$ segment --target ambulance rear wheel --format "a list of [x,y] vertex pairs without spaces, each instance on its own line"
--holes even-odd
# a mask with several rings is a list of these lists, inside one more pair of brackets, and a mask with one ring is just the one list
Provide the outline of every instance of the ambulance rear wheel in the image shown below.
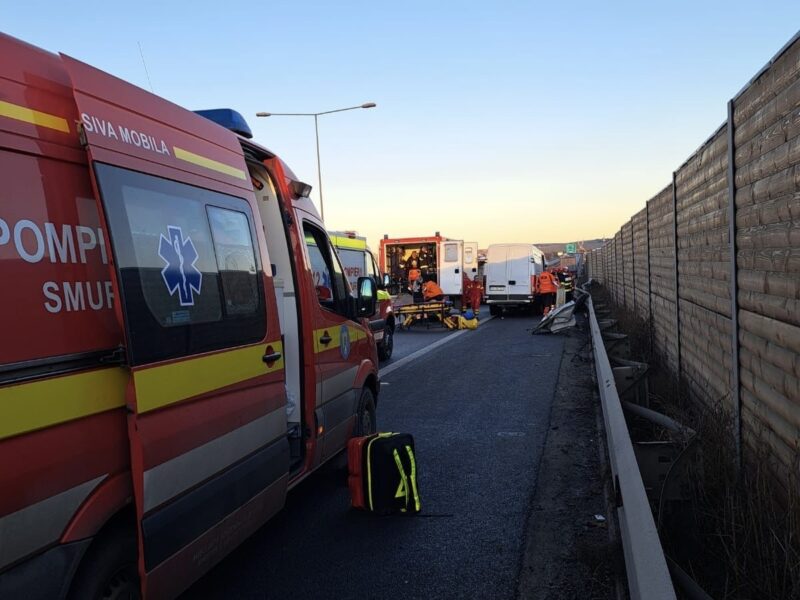
[[371,389],[365,387],[362,391],[359,406],[355,435],[359,437],[372,434],[377,431],[377,425],[375,404],[374,399],[374,395]]
[[379,359],[383,361],[390,359],[393,351],[393,337],[394,329],[391,325],[387,324],[384,330],[382,341],[378,346],[378,351]]
[[68,598],[75,600],[137,600],[141,598],[137,561],[137,543],[134,529],[125,522],[119,521],[98,536],[91,545],[82,561],[74,580]]

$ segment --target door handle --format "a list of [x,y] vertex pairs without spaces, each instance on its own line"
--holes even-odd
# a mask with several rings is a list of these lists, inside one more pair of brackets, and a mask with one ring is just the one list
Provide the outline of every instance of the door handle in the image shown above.
[[456,274],[460,273],[460,269],[456,268],[455,271]]
[[326,332],[320,339],[319,341],[324,345],[328,345],[332,340],[332,339]]
[[274,353],[265,354],[262,358],[263,362],[267,363],[271,363],[276,361],[280,359],[282,355],[280,352],[272,352]]
[[516,280],[511,280],[507,283],[510,285],[516,285]]

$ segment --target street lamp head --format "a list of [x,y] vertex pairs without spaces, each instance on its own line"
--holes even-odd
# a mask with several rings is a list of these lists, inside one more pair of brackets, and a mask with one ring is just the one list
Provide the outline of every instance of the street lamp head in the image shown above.
[[365,109],[370,108],[376,107],[376,103],[372,102],[368,102],[361,105],[361,108]]
[[272,113],[266,112],[257,112],[256,115],[258,117],[267,117],[271,116]]

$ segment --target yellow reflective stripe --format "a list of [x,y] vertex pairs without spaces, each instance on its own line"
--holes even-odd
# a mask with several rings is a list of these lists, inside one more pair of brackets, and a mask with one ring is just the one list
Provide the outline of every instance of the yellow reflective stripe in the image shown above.
[[411,476],[410,474],[411,483],[415,504],[415,508],[418,513],[421,509],[421,505],[417,486],[416,475],[416,464],[413,450],[410,446],[406,445],[405,447],[410,460],[411,466]]
[[124,406],[125,401],[125,389],[129,376],[129,370],[118,367],[110,367],[96,370],[9,386],[0,389],[0,439],[47,427]]
[[0,101],[0,116],[55,130],[64,133],[70,133],[69,124],[67,120],[61,117],[4,101]]
[[330,237],[332,244],[338,248],[358,250],[366,250],[366,240],[363,240],[334,235]]
[[[284,365],[284,356],[268,367],[262,360],[265,350],[263,343],[252,346],[228,351],[206,356],[139,370],[134,373],[138,412],[142,413],[164,407],[189,398],[283,369]],[[270,344],[276,352],[283,352],[282,345],[279,341]]]
[[212,170],[238,178],[244,180],[248,179],[246,173],[242,170],[224,163],[196,154],[178,147],[173,147],[174,156],[178,159]]
[[[341,329],[342,325],[334,325],[330,327],[320,328],[314,330],[314,350],[317,354],[322,352],[340,347],[341,343]],[[351,344],[367,338],[366,331],[362,328],[348,325],[347,327]],[[326,333],[332,340],[327,344],[322,344],[320,340]]]
[[395,461],[397,467],[400,475],[401,481],[402,486],[405,493],[405,504],[406,508],[401,509],[402,512],[406,512],[405,511],[408,505],[408,499],[409,489],[408,480],[406,475],[397,449],[393,449],[393,454]]

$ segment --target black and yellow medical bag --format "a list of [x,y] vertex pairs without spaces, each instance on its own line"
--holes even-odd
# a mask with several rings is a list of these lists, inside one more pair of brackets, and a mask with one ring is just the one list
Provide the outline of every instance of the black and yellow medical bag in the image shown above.
[[413,436],[405,433],[377,433],[369,436],[354,438],[348,442],[348,484],[351,495],[351,503],[353,507],[381,514],[401,513],[413,514],[422,510],[417,480],[417,469]]

